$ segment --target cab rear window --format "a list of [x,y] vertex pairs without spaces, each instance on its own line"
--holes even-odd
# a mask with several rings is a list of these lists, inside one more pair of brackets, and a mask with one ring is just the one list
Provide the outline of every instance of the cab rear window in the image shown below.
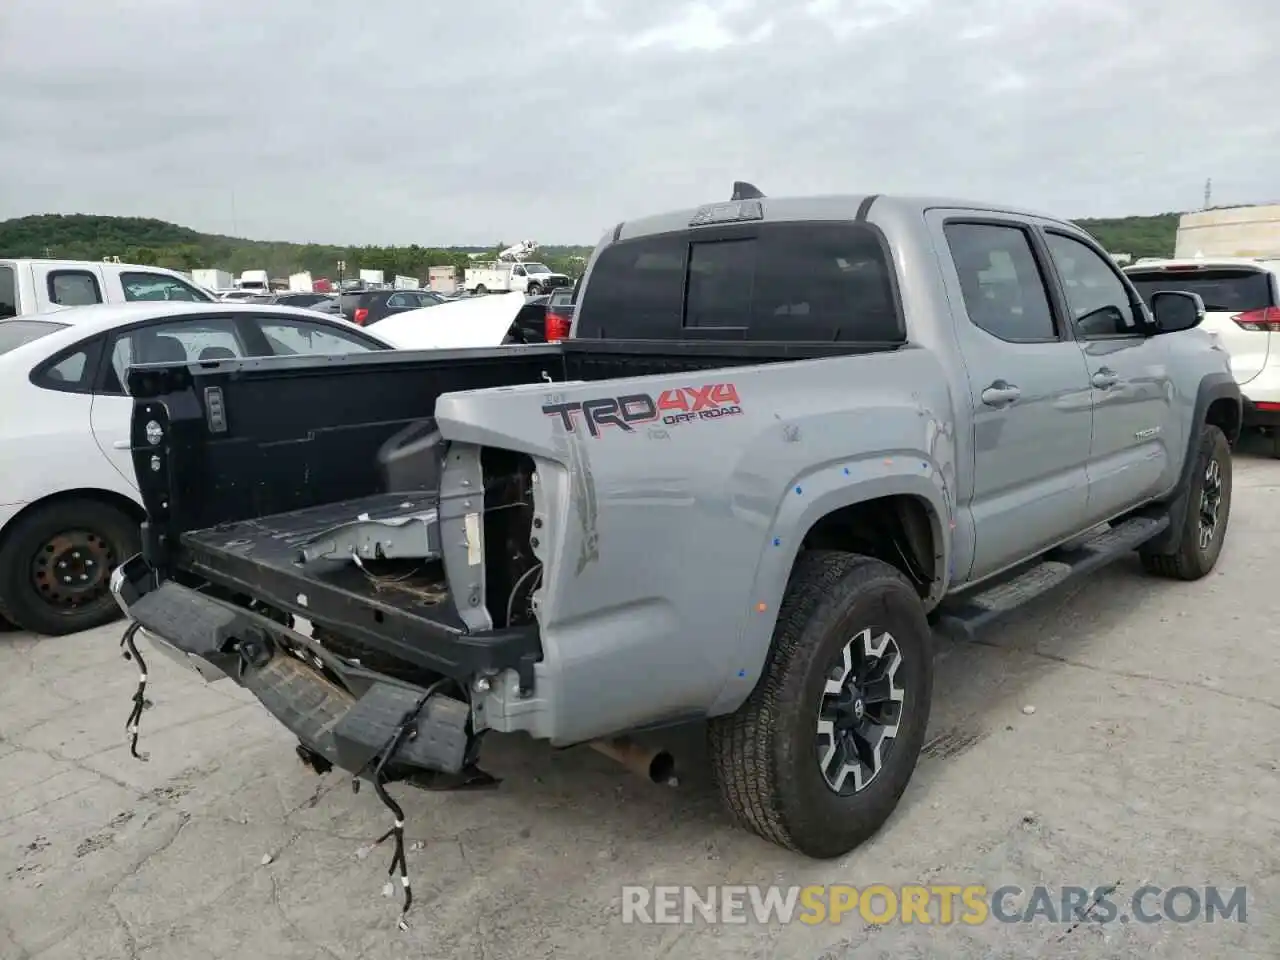
[[693,230],[621,241],[601,251],[583,288],[576,336],[582,338],[730,340],[871,343],[899,343],[906,339],[897,301],[890,258],[877,231],[865,224],[846,222],[797,222],[766,224],[708,232]]
[[[11,319],[0,322],[0,356],[8,352],[66,327],[66,324],[43,320],[29,320]],[[0,267],[0,274],[6,268]]]

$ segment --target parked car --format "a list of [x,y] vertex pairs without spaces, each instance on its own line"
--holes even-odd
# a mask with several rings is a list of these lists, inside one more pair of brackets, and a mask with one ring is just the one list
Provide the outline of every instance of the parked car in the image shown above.
[[230,358],[312,354],[334,355],[388,349],[388,342],[341,320],[293,308],[168,302],[103,305],[0,321],[0,412],[0,448],[0,615],[26,629],[53,636],[102,624],[119,613],[107,590],[109,570],[138,550],[138,525],[143,515],[129,449],[130,399],[124,387],[126,369],[133,363],[210,361]]
[[549,298],[544,319],[544,336],[549,343],[569,338],[576,309],[574,300],[576,290],[571,287],[559,287],[552,291]]
[[293,291],[276,294],[271,297],[270,302],[276,305],[303,308],[313,308],[328,301],[336,301],[336,297],[328,293],[318,292]]
[[444,296],[428,291],[365,290],[349,292],[341,294],[340,308],[343,316],[348,320],[360,326],[368,327],[393,314],[439,305],[445,301]]
[[485,732],[521,732],[558,746],[587,743],[663,779],[671,758],[641,750],[631,734],[694,719],[709,720],[708,748],[722,799],[740,825],[812,858],[839,857],[874,834],[892,813],[914,770],[928,727],[933,677],[930,622],[966,636],[1049,590],[1135,551],[1150,574],[1193,581],[1213,570],[1226,537],[1242,401],[1225,354],[1201,328],[1204,303],[1192,293],[1156,292],[1148,308],[1104,250],[1074,224],[1010,208],[872,196],[756,200],[752,197],[620,224],[599,243],[579,292],[573,337],[556,345],[365,356],[258,369],[249,361],[208,370],[134,371],[134,452],[149,520],[142,554],[117,571],[112,588],[131,617],[178,659],[251,690],[299,739],[301,757],[382,784],[409,776],[440,787],[490,782],[477,765]]
[[96,261],[17,259],[0,259],[0,320],[91,304],[148,301],[213,302],[213,297],[175,272],[159,267]]
[[1177,290],[1197,293],[1206,305],[1205,329],[1217,337],[1229,354],[1232,373],[1244,396],[1244,425],[1248,428],[1260,428],[1268,435],[1273,457],[1280,458],[1280,261],[1237,258],[1145,260],[1124,271],[1147,303],[1156,292]]

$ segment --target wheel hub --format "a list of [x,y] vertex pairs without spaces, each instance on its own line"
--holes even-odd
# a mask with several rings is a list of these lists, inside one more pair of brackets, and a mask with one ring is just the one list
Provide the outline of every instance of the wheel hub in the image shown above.
[[93,602],[107,592],[110,573],[116,562],[115,552],[112,546],[100,536],[89,531],[76,530],[58,534],[45,542],[32,559],[30,570],[31,581],[36,593],[49,605],[60,610],[69,611]]
[[868,628],[853,637],[845,644],[828,671],[819,707],[816,736],[817,763],[824,779],[832,791],[844,796],[862,791],[876,778],[892,748],[900,726],[904,701],[904,691],[896,678],[902,662],[901,650],[891,634]]
[[1222,485],[1221,466],[1216,458],[1207,463],[1203,479],[1199,510],[1199,546],[1202,551],[1209,549],[1217,533],[1219,524],[1219,515],[1223,490]]

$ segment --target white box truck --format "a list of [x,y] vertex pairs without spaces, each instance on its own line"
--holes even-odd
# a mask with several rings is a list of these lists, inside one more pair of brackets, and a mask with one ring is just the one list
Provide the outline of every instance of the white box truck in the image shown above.
[[235,282],[236,289],[255,294],[271,294],[269,272],[265,270],[247,270],[242,272],[240,276]]
[[194,283],[212,292],[219,293],[233,289],[234,279],[230,272],[218,269],[208,268],[200,268],[191,270],[191,278]]
[[397,290],[416,290],[420,288],[420,284],[417,278],[409,276],[397,275],[393,279],[393,287]]
[[384,275],[384,271],[380,270],[361,269],[359,272],[359,278],[364,287],[376,289],[381,287],[385,284]]
[[292,292],[313,292],[313,281],[310,272],[301,272],[290,275],[289,280],[289,290]]

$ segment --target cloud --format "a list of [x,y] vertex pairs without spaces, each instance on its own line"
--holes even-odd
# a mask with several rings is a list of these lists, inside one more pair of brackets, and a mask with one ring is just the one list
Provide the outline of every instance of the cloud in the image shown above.
[[373,243],[487,243],[527,236],[551,242],[591,242],[618,220],[727,197],[733,179],[749,179],[771,194],[902,192],[956,195],[1025,205],[1070,216],[1117,215],[1194,207],[1209,176],[1219,203],[1280,198],[1280,122],[1269,93],[1280,7],[1271,0],[1221,0],[1210,8],[1185,0],[1021,0],[812,0],[790,4],[729,0],[497,0],[458,6],[391,0],[361,7],[334,0],[4,0],[0,19],[0,218],[39,212],[85,212],[156,216],[207,230],[298,241]]

